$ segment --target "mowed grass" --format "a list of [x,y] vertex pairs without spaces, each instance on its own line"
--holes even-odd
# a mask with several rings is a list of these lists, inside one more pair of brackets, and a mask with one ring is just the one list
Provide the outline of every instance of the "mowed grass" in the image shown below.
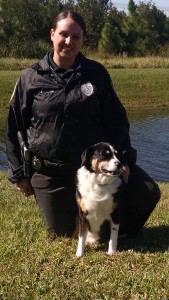
[[169,108],[169,69],[157,69],[150,68],[146,69],[113,69],[109,70],[110,75],[114,84],[114,86],[119,97],[128,111],[132,110],[136,110],[153,109],[153,110],[161,108]]
[[[137,57],[117,56],[109,55],[111,54],[105,55],[99,54],[97,51],[93,52],[89,51],[89,54],[84,48],[84,54],[88,57],[97,61],[101,62],[105,67],[109,69],[113,68],[117,69],[118,68],[122,69],[135,68],[168,68],[169,66],[169,62],[168,57],[157,56]],[[37,59],[30,59],[8,58],[0,58],[0,70],[21,70],[34,63],[39,60]]]
[[106,254],[107,246],[106,244],[96,247],[87,247],[84,258],[79,259],[75,258],[75,254],[77,243],[76,239],[61,238],[51,241],[48,237],[42,220],[39,211],[33,198],[26,198],[21,195],[12,184],[7,181],[6,172],[0,172],[0,222],[1,232],[0,255],[0,300],[14,300],[18,299],[27,300],[97,300],[125,300],[169,300],[169,253],[168,249],[169,243],[169,183],[159,183],[161,189],[162,195],[161,199],[148,221],[146,225],[135,239],[129,239],[119,242],[118,247],[118,253],[110,257]]

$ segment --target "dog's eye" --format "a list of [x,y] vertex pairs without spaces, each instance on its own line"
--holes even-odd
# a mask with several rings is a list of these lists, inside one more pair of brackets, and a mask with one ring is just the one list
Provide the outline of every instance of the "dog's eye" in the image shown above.
[[108,149],[106,149],[103,154],[103,157],[106,159],[110,159],[112,154],[110,150]]
[[106,154],[110,154],[110,151],[108,150],[106,150]]

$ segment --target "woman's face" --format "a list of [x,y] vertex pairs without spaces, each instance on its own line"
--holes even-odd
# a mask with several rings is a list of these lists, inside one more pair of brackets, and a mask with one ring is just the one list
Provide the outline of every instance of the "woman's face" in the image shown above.
[[58,22],[55,30],[51,28],[51,41],[53,42],[54,52],[54,60],[59,66],[60,62],[66,62],[71,65],[73,63],[83,44],[83,31],[79,25],[74,20],[69,17],[67,17]]

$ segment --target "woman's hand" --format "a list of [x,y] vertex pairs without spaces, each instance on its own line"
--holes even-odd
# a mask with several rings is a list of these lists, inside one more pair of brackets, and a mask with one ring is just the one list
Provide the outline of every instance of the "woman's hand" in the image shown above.
[[128,178],[130,174],[130,170],[128,165],[124,165],[123,167],[123,171],[122,175],[123,173],[124,182],[127,183],[128,182]]
[[23,193],[24,195],[24,196],[28,197],[32,195],[33,195],[34,191],[33,193],[33,189],[31,185],[30,180],[25,178],[25,179],[22,180],[16,183],[16,185],[17,189]]

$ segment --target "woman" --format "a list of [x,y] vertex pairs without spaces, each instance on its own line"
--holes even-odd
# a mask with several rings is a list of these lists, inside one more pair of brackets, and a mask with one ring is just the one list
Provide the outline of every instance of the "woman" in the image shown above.
[[[8,118],[7,137],[7,153],[9,164],[9,180],[27,197],[34,194],[43,216],[48,230],[51,234],[72,236],[75,228],[75,218],[77,214],[77,207],[75,197],[75,175],[81,161],[81,155],[84,149],[90,145],[102,141],[107,141],[120,146],[125,153],[124,177],[126,182],[125,187],[125,202],[124,215],[121,226],[121,233],[132,235],[137,233],[144,224],[153,210],[160,197],[160,193],[157,184],[142,170],[136,164],[136,152],[131,146],[129,134],[129,124],[125,110],[118,98],[112,86],[109,74],[101,64],[86,58],[80,53],[86,33],[86,26],[81,16],[74,12],[63,12],[57,16],[50,33],[53,44],[53,51],[49,52],[41,61],[23,71],[18,81],[11,99]],[[30,178],[26,178],[23,169],[23,164],[21,152],[22,140],[19,145],[17,134],[21,131],[29,148],[32,173]]]

